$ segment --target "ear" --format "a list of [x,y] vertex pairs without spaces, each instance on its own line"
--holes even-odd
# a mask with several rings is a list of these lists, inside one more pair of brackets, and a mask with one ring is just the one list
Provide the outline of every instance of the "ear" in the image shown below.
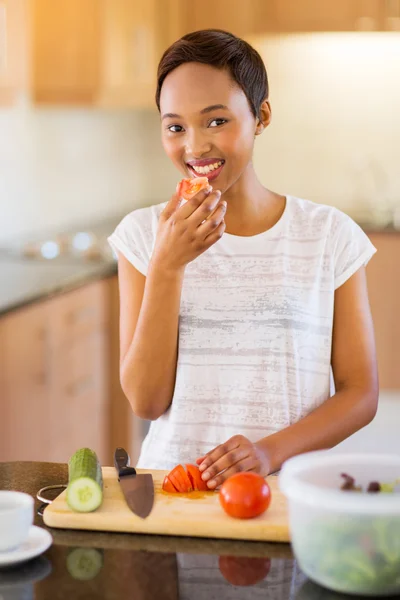
[[264,130],[270,124],[272,115],[271,108],[269,101],[265,100],[262,104],[260,108],[260,117],[258,120],[255,132],[255,135],[260,135]]

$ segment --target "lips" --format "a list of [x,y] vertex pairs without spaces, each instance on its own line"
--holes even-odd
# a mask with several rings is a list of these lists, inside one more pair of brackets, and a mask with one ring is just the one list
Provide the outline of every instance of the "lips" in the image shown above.
[[216,179],[222,170],[225,163],[224,159],[214,158],[207,159],[202,159],[189,161],[186,163],[190,173],[194,177],[202,177],[206,176],[210,181]]

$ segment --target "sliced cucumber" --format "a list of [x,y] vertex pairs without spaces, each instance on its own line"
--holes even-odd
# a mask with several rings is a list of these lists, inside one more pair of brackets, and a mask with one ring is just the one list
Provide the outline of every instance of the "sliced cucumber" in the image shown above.
[[68,571],[73,578],[78,580],[85,581],[92,579],[99,573],[103,565],[103,558],[102,554],[99,550],[91,548],[75,548],[68,554],[67,561],[67,567]]
[[103,496],[103,486],[101,466],[95,452],[88,448],[81,448],[70,459],[68,464],[69,480],[66,498],[68,506],[73,510],[79,512],[90,512],[95,510],[102,504]]

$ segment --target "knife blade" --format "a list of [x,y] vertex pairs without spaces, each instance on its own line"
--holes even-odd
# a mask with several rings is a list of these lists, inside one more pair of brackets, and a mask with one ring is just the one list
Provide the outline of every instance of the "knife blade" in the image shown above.
[[114,464],[118,474],[118,479],[126,501],[131,511],[144,520],[149,515],[153,507],[154,501],[154,482],[151,474],[137,474],[136,469],[130,466],[130,459],[128,454],[125,449],[119,447],[115,450],[114,457]]

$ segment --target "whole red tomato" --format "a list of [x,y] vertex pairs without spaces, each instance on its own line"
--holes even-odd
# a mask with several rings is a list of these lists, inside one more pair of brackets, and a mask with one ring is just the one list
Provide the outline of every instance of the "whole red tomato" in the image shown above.
[[258,557],[252,558],[229,556],[219,556],[219,568],[221,573],[228,582],[235,586],[249,586],[254,585],[262,581],[269,573],[271,565],[271,560],[268,558],[262,558]]
[[227,514],[233,517],[242,519],[251,518],[261,515],[270,506],[271,496],[270,487],[263,477],[255,473],[249,472],[234,474],[224,482],[220,490],[219,497],[221,505]]

